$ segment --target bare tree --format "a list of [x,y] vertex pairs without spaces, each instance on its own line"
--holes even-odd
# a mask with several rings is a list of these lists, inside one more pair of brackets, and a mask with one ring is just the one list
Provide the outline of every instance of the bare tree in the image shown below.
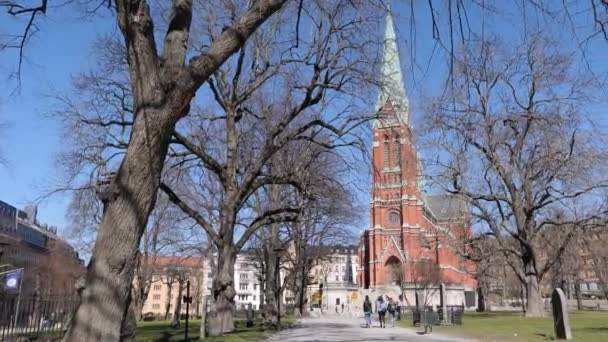
[[[288,191],[278,192],[276,187],[269,186],[267,192],[268,204],[262,203],[260,196],[256,196],[258,211],[262,213],[264,205],[275,206],[279,203],[292,202],[301,210],[295,221],[263,227],[254,235],[254,239],[249,248],[253,250],[262,274],[265,293],[265,314],[270,321],[276,322],[278,312],[276,298],[283,298],[276,294],[286,288],[292,296],[301,315],[304,309],[305,292],[309,282],[308,274],[315,261],[324,256],[315,248],[323,244],[344,244],[346,236],[353,238],[347,231],[347,227],[358,218],[354,209],[352,195],[344,182],[350,169],[346,166],[344,158],[330,150],[311,142],[302,142],[285,147],[270,161],[274,169],[289,169],[299,176],[299,191]],[[277,288],[277,264],[285,276],[280,289]]]
[[[144,0],[127,2],[118,0],[108,4],[113,11],[124,42],[128,82],[126,87],[131,93],[132,119],[118,124],[128,129],[118,165],[109,176],[104,187],[99,189],[98,195],[103,203],[103,211],[87,275],[86,284],[81,301],[65,338],[66,341],[98,340],[118,340],[126,310],[131,300],[131,286],[134,274],[139,243],[154,205],[168,146],[177,121],[188,114],[191,101],[198,90],[227,59],[242,46],[251,34],[274,13],[280,10],[287,0],[270,0],[256,1],[239,7],[239,14],[226,20],[221,31],[215,31],[214,39],[204,46],[196,48],[187,63],[190,31],[193,14],[193,1],[172,1],[163,41],[158,43],[155,34],[155,20],[150,13],[149,4]],[[1,3],[8,11],[9,15],[29,17],[25,30],[16,40],[16,45],[11,42],[1,47],[16,46],[22,55],[24,45],[36,26],[37,15],[46,11],[46,0],[39,7],[10,1]],[[100,125],[111,126],[117,122],[101,120]]]
[[[257,32],[234,60],[222,67],[208,82],[215,104],[201,109],[174,132],[169,161],[170,169],[181,170],[180,177],[163,180],[161,188],[173,202],[202,227],[217,250],[217,275],[214,279],[214,305],[211,335],[234,330],[232,315],[235,292],[233,274],[236,255],[258,228],[295,220],[301,210],[294,201],[281,201],[279,205],[270,205],[268,189],[273,188],[280,194],[294,189],[301,192],[303,181],[296,168],[272,167],[270,161],[280,152],[292,144],[307,142],[329,149],[361,143],[351,133],[372,116],[359,114],[361,102],[356,93],[373,85],[372,71],[376,60],[365,55],[374,45],[374,35],[369,35],[366,28],[373,24],[373,11],[364,18],[362,9],[375,10],[364,2],[337,1],[320,1],[302,5],[301,19],[308,29],[285,41],[279,31],[284,24],[279,16],[268,28]],[[254,195],[264,199],[263,211],[251,212]],[[185,181],[196,186],[194,191],[180,186]],[[347,100],[343,106],[335,101],[339,96]],[[299,15],[299,8],[292,8],[290,14]],[[273,277],[274,272],[267,273],[265,277]]]
[[[577,230],[571,229],[557,248],[554,256],[541,263],[538,256],[540,236],[556,227],[583,227],[600,213],[597,197],[607,185],[605,174],[606,161],[605,150],[582,119],[582,113],[596,84],[582,73],[574,72],[571,57],[559,53],[550,39],[541,35],[529,35],[521,45],[510,49],[496,41],[480,41],[474,48],[464,51],[455,64],[455,72],[444,96],[435,99],[429,108],[430,118],[428,122],[432,138],[444,151],[428,164],[435,169],[431,178],[438,185],[470,203],[475,218],[483,222],[484,232],[498,242],[499,247],[509,254],[510,265],[524,287],[527,298],[527,317],[538,317],[544,314],[539,283],[557,261]],[[559,221],[555,220],[557,211],[565,213]]]

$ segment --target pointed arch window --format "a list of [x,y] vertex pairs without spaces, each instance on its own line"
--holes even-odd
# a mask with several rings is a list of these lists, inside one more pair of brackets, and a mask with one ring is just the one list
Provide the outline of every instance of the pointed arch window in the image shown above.
[[384,142],[383,147],[383,155],[384,169],[389,168],[389,144],[388,142]]
[[397,137],[394,147],[394,154],[395,166],[400,166],[401,162],[401,148],[400,144],[399,137]]

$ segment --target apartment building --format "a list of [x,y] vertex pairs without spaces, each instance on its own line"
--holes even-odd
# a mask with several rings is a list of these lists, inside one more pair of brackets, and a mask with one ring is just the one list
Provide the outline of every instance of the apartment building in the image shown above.
[[[190,310],[190,315],[199,316],[202,311],[202,302],[204,298],[211,298],[213,282],[215,275],[208,259],[197,257],[155,256],[150,258],[150,262],[154,264],[155,270],[152,276],[149,294],[142,307],[142,311],[144,315],[170,319],[174,314],[178,299],[186,295],[186,283],[190,280],[190,295],[194,298]],[[237,309],[244,309],[251,303],[254,310],[259,310],[262,292],[260,284],[259,273],[251,257],[246,254],[239,254],[236,261],[234,275],[236,295],[235,304]],[[182,304],[180,310],[182,315],[186,315],[186,306]]]

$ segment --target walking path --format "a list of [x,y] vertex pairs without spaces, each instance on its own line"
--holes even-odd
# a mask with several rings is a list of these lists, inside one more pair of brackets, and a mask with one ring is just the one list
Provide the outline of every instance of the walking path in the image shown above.
[[285,330],[269,338],[267,342],[294,341],[298,342],[327,341],[359,342],[374,341],[426,341],[449,342],[472,341],[463,339],[434,334],[420,334],[414,329],[409,329],[397,327],[379,328],[377,321],[372,328],[366,328],[362,318],[355,318],[349,319],[333,316],[326,316],[318,318],[304,318],[298,321],[295,328]]

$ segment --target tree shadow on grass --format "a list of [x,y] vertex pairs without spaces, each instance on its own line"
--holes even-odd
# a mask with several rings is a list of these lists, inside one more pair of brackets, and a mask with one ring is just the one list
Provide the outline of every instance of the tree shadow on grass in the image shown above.
[[169,340],[169,339],[174,335],[166,331],[163,331],[162,333],[162,337],[159,338],[154,341],[159,342],[168,342]]
[[608,326],[603,326],[605,327],[592,327],[576,329],[576,330],[581,331],[591,332],[596,333],[608,333]]

